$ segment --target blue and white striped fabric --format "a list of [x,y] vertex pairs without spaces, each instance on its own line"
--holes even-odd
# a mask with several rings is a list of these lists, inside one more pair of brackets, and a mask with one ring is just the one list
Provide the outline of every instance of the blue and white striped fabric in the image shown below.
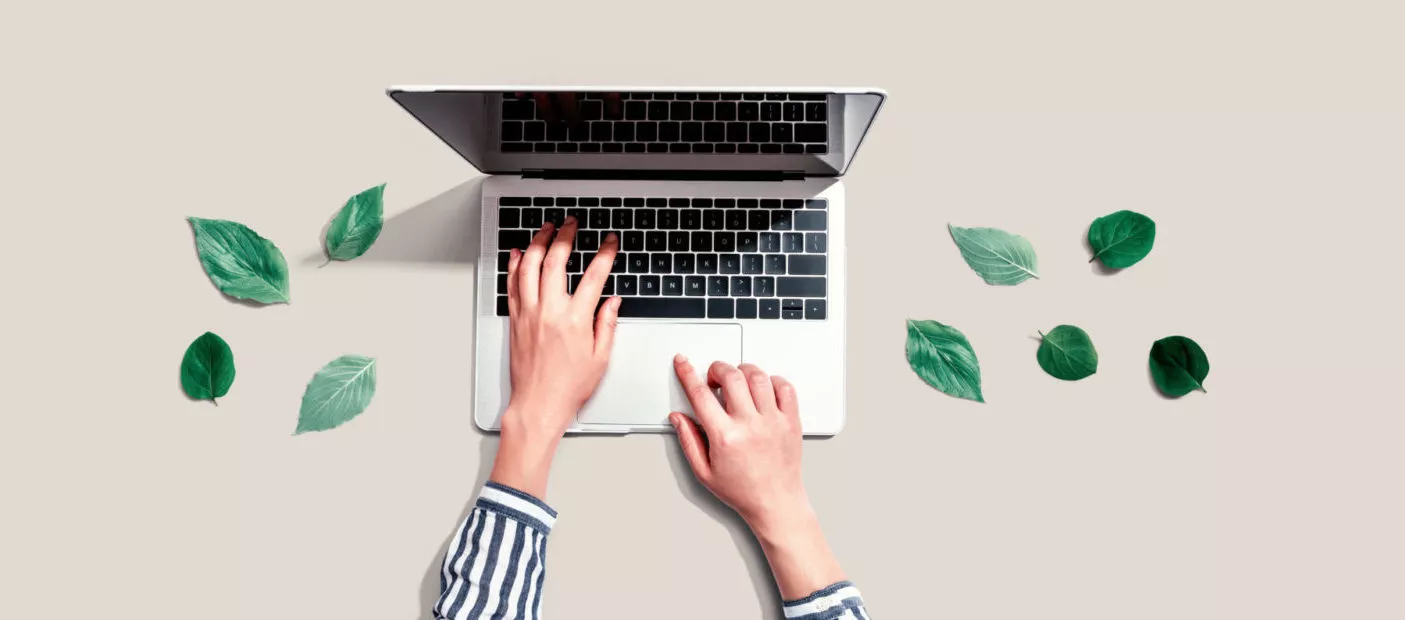
[[[524,492],[489,481],[482,490],[474,507],[451,541],[441,572],[441,595],[433,610],[435,619],[466,620],[539,620],[545,571],[546,539],[558,514],[542,501]],[[844,581],[820,590],[802,599],[784,602],[786,620],[829,620],[840,619],[869,620],[858,591],[850,582]]]

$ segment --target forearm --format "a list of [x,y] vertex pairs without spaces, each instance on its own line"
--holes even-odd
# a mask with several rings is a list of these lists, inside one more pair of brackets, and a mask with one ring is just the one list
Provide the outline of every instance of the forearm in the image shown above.
[[769,562],[775,581],[784,601],[783,610],[785,618],[802,618],[869,619],[857,588],[846,577],[824,536],[814,512],[806,502],[802,507],[749,522]]
[[496,483],[520,490],[539,498],[546,497],[547,484],[552,462],[562,434],[556,430],[522,422],[533,417],[519,415],[510,408],[504,415],[497,455],[489,479]]

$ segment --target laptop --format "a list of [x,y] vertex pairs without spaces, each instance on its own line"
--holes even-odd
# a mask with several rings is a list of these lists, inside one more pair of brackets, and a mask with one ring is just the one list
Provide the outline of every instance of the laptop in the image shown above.
[[496,431],[510,396],[506,268],[510,248],[525,248],[536,228],[574,215],[581,225],[567,269],[572,290],[607,234],[616,231],[622,244],[604,293],[623,297],[610,365],[600,386],[573,423],[570,433],[672,432],[666,416],[673,410],[692,415],[691,407],[673,372],[672,358],[682,352],[703,372],[714,361],[754,364],[795,384],[799,395],[803,432],[813,436],[836,435],[845,425],[846,203],[840,176],[847,170],[887,94],[877,89],[795,88],[638,88],[624,87],[406,86],[387,89],[390,97],[477,169],[491,176],[482,183],[482,243],[476,284],[475,423],[484,430]]

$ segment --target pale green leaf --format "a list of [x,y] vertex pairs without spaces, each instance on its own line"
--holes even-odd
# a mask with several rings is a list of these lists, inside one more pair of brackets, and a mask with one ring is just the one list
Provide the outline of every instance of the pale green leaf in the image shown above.
[[909,320],[907,324],[908,334],[906,348],[907,359],[913,371],[929,385],[949,395],[979,402],[984,402],[981,386],[981,378],[979,364],[974,351],[965,336],[957,329],[932,320]]
[[385,183],[359,193],[350,198],[333,219],[327,231],[325,239],[326,250],[329,260],[351,260],[364,254],[376,240],[381,232],[383,224],[383,197]]
[[1016,285],[1032,277],[1038,279],[1036,254],[1029,241],[1020,236],[993,228],[965,228],[949,225],[949,230],[967,264],[988,284],[1007,286]]
[[230,297],[253,300],[265,304],[289,302],[289,285],[287,265],[282,253],[274,244],[247,227],[237,222],[189,217],[194,232],[198,255],[206,273],[216,287]]
[[214,333],[206,332],[191,343],[184,354],[181,366],[181,383],[184,391],[192,399],[212,401],[227,394],[235,378],[234,358],[231,349],[223,339]]
[[1047,373],[1056,378],[1073,381],[1088,377],[1096,372],[1098,364],[1098,354],[1088,334],[1080,328],[1072,325],[1059,325],[1046,334],[1041,333],[1042,339],[1037,352],[1038,363]]
[[350,420],[365,411],[371,401],[376,389],[376,361],[372,358],[354,355],[346,355],[333,360],[317,372],[307,386],[302,400],[297,427],[294,434],[332,429]]

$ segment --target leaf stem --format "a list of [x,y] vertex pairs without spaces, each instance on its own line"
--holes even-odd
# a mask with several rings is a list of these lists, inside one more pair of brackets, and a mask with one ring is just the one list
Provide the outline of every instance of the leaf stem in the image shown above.
[[219,405],[215,397],[212,396],[210,400],[214,406],[218,407]]
[[319,270],[320,269],[330,264],[332,264],[331,263],[333,259],[329,258],[324,263],[318,266]]

